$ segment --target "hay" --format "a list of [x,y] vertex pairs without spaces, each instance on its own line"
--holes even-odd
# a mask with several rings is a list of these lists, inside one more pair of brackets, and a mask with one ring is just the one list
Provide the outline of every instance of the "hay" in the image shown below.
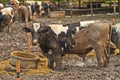
[[[41,58],[41,60],[38,65],[37,69],[28,69],[24,72],[22,69],[21,72],[22,70],[21,75],[27,74],[28,75],[37,74],[41,75],[49,72],[52,72],[52,70],[47,67],[48,63],[48,59],[46,58]],[[6,61],[1,61],[0,64],[0,74],[2,75],[6,75],[10,73],[10,74],[13,73],[11,74],[16,74],[16,68],[15,67],[13,68],[14,67],[10,65],[10,60],[4,60]],[[8,66],[12,68],[13,69],[14,69],[14,73],[13,70],[7,71],[5,70],[7,66],[8,67]],[[12,71],[12,72],[11,73],[11,71]]]
[[119,50],[120,49],[116,49],[114,54],[116,55],[120,53]]
[[7,66],[11,65],[9,63],[10,61],[9,60],[5,60],[5,61],[0,62],[0,74],[4,75],[9,73],[5,70],[6,66]]

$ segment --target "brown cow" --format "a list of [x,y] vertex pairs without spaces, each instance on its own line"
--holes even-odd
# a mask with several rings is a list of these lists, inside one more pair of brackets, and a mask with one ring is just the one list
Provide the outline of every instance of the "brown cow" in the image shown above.
[[[67,53],[70,54],[76,54],[80,56],[82,55],[84,61],[85,59],[85,58],[88,52],[90,52],[93,48],[95,51],[98,63],[98,66],[103,67],[103,66],[107,66],[108,62],[109,62],[108,55],[106,49],[106,45],[108,38],[109,31],[110,29],[110,25],[107,23],[92,23],[90,24],[85,28],[77,32],[74,36],[75,44],[72,49],[70,49]],[[66,52],[64,53],[66,54]]]
[[27,22],[32,19],[31,8],[29,6],[25,6],[21,5],[18,9],[18,13],[16,14],[18,22],[19,21],[23,21]]

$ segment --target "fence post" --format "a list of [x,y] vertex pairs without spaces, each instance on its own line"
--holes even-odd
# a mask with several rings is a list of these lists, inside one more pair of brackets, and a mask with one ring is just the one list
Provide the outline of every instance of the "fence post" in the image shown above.
[[73,13],[72,6],[72,0],[70,0],[69,5],[70,3],[70,15],[72,18]]
[[90,1],[90,5],[91,11],[91,16],[93,16],[93,6],[91,5],[93,5],[92,2],[93,1]]
[[[31,53],[31,43],[30,36],[30,32],[28,32],[27,35],[27,39],[28,49],[28,53]],[[27,27],[29,27],[28,22],[27,23]]]
[[16,80],[21,80],[20,77],[20,61],[18,59],[16,62]]
[[114,9],[113,7],[114,11],[114,16],[112,21],[114,25],[116,22],[116,2],[114,0]]

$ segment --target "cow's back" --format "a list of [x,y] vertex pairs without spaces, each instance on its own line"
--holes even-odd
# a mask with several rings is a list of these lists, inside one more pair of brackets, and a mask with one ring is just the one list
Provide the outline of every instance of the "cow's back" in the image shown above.
[[109,31],[109,24],[105,23],[94,23],[90,24],[85,28],[79,31],[75,34],[75,38],[76,44],[81,44],[82,43],[81,47],[83,45],[87,47],[92,46],[90,45],[94,46],[92,44],[100,43],[105,42],[108,37]]

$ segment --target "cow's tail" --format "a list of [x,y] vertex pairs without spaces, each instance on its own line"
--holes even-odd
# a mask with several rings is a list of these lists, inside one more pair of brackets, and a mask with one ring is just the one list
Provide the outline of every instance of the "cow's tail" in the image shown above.
[[112,27],[109,23],[109,32],[108,45],[108,54],[110,54],[110,47],[111,37],[112,31]]
[[108,39],[106,45],[107,45],[108,45],[108,49],[107,50],[107,46],[105,48],[105,55],[107,62],[108,63],[109,63],[109,59],[110,55],[109,57],[110,53],[110,48],[111,36],[112,31],[112,27],[109,23],[109,28]]
[[[109,31],[106,44],[104,45],[106,45],[105,48],[105,55],[107,62],[108,63],[109,63],[109,59],[110,55],[109,57],[110,53],[110,48],[111,36],[112,28],[110,24],[109,25]],[[107,47],[108,45],[108,49]]]

